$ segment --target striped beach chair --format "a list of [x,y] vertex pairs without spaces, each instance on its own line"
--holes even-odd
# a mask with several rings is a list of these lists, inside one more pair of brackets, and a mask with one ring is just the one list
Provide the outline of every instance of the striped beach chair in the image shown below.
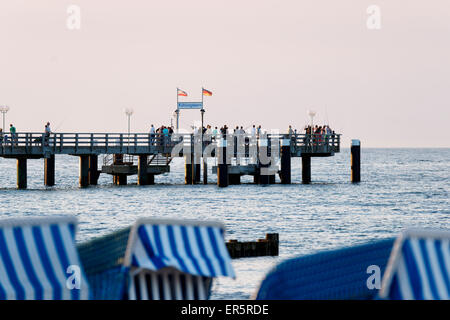
[[224,238],[224,227],[221,223],[196,221],[174,220],[164,220],[149,218],[141,218],[132,226],[116,232],[80,245],[78,249],[90,283],[95,299],[164,300],[200,300],[209,298],[213,277],[224,276],[235,277],[230,257],[226,248]]
[[379,279],[381,283],[381,276],[385,269],[395,239],[384,239],[356,246],[321,252],[314,254],[292,258],[282,262],[267,274],[255,296],[259,300],[317,300],[340,299],[374,299],[377,295],[379,288],[371,288],[367,283],[373,267],[378,267],[381,274]]
[[82,268],[75,245],[76,218],[68,217],[51,217],[47,218],[35,218],[9,219],[0,221],[0,300],[76,300],[89,298],[89,286]]
[[404,232],[397,238],[383,279],[379,297],[382,299],[403,300],[450,300],[450,230],[441,230],[409,229]]

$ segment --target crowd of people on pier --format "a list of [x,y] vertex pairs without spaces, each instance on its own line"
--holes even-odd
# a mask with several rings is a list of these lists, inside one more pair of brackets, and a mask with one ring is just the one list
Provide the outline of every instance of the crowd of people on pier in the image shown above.
[[[252,125],[244,129],[244,126],[240,126],[238,125],[232,128],[225,124],[222,127],[214,126],[208,125],[202,127],[192,126],[192,132],[191,132],[196,140],[200,141],[202,134],[203,138],[203,141],[210,142],[216,140],[225,135],[236,137],[240,135],[244,136],[247,138],[259,138],[264,135],[268,134],[268,130],[263,129],[261,125]],[[288,134],[291,139],[294,139],[301,133],[303,138],[303,142],[308,145],[321,145],[325,143],[329,143],[330,139],[334,139],[335,133],[328,125],[319,126],[318,124],[313,127],[309,125],[304,127],[303,131],[304,132],[299,132],[290,125],[288,126],[287,132],[280,132],[280,134]],[[174,126],[168,126],[162,125],[157,128],[152,124],[149,131],[151,139],[151,144],[156,145],[174,143],[172,136],[175,132]]]

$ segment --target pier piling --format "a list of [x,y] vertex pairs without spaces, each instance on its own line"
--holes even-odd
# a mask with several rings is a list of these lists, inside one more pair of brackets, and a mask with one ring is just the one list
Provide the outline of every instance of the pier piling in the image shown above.
[[307,155],[303,155],[301,156],[302,160],[302,183],[305,184],[310,184],[311,182],[311,156]]
[[149,175],[147,172],[148,155],[139,155],[138,158],[138,185],[148,185],[149,183]]
[[207,159],[205,156],[203,159],[203,184],[208,184],[208,170]]
[[[116,185],[126,185],[127,183],[127,175],[123,174],[117,174],[113,175],[113,183]],[[123,154],[114,154],[113,157],[113,164],[116,165],[121,165],[124,163],[123,160]]]
[[97,185],[98,183],[99,174],[100,174],[98,170],[98,156],[96,155],[90,155],[89,158],[89,185]]
[[27,159],[24,157],[19,157],[21,158],[17,158],[17,188],[20,189],[26,189],[27,187]]
[[354,139],[353,141],[352,139],[351,150],[351,181],[354,183],[360,182],[360,140]]
[[217,177],[217,183],[219,187],[226,187],[229,185],[228,176],[227,152],[227,140],[225,139],[221,139],[218,143],[218,156]]
[[281,165],[280,176],[281,184],[290,184],[291,182],[291,156],[290,143],[290,139],[282,139],[281,142],[281,160],[280,158]]
[[200,183],[201,179],[201,157],[197,155],[195,155],[194,160],[195,158],[194,169],[194,184]]
[[47,158],[44,158],[44,182],[45,186],[54,186],[55,184],[55,155],[51,155]]
[[79,186],[83,188],[83,187],[87,187],[89,184],[89,155],[81,155],[80,158],[80,162],[79,181]]
[[193,153],[189,153],[191,154],[185,155],[185,184],[189,185],[194,183],[194,158]]

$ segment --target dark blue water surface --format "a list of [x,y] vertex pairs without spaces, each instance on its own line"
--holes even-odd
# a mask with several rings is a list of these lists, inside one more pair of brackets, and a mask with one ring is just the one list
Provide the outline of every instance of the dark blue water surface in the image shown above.
[[[252,177],[244,177],[242,185],[219,189],[215,184],[217,176],[209,174],[210,185],[184,186],[184,159],[176,159],[172,162],[170,174],[155,177],[155,185],[141,187],[136,185],[136,177],[129,178],[130,186],[113,186],[111,176],[101,175],[98,186],[82,189],[78,188],[78,158],[70,156],[56,156],[56,187],[46,188],[43,184],[43,160],[28,160],[28,190],[16,190],[16,160],[0,158],[0,218],[46,216],[66,214],[77,216],[79,221],[77,241],[84,241],[110,232],[131,224],[139,217],[145,216],[222,221],[226,226],[226,239],[253,240],[265,237],[266,233],[280,233],[280,256],[236,259],[233,263],[238,279],[221,278],[214,282],[212,299],[247,299],[254,293],[265,274],[278,262],[289,257],[315,252],[319,250],[353,245],[375,239],[396,236],[403,229],[409,227],[421,227],[448,228],[450,220],[450,149],[362,149],[362,183],[350,184],[350,154],[348,148],[331,158],[312,158],[312,185],[301,185],[301,158],[292,159],[292,185],[280,185],[260,186],[250,184]],[[211,158],[209,169],[215,163]]]

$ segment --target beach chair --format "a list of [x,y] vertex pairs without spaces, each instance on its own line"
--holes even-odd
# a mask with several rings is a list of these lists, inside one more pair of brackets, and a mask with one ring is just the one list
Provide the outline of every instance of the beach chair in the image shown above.
[[226,248],[224,238],[224,227],[221,223],[178,220],[165,220],[149,218],[140,218],[132,226],[79,245],[78,249],[92,289],[94,299],[118,300],[196,300],[209,299],[213,278],[220,276],[226,276],[235,277],[230,257]]
[[401,300],[450,300],[450,230],[409,229],[402,233],[397,239],[391,254],[385,274],[382,281],[382,287],[378,297],[382,299]]
[[89,286],[82,268],[75,245],[75,236],[77,221],[75,217],[60,217],[8,219],[0,221],[0,300],[76,300],[89,298]]
[[293,258],[283,261],[267,274],[255,296],[259,300],[317,300],[340,299],[374,299],[377,295],[378,289],[369,287],[367,283],[372,271],[371,266],[378,266],[381,274],[379,279],[381,284],[381,276],[385,269],[395,239],[383,239],[360,245],[340,249],[323,251],[318,253]]

